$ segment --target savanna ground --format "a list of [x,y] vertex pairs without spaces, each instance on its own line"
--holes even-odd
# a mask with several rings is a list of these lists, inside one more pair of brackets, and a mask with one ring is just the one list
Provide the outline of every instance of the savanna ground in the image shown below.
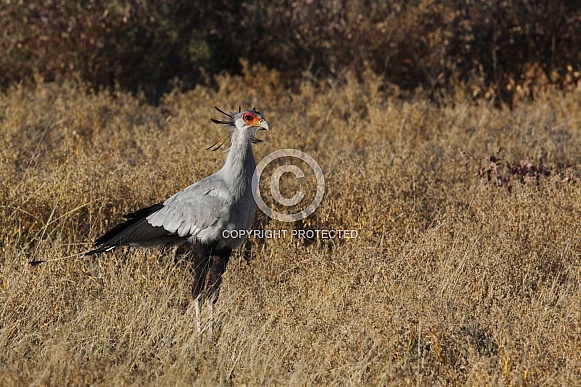
[[[419,94],[404,98],[370,72],[361,82],[348,74],[333,83],[304,80],[297,92],[278,86],[276,73],[257,68],[242,75],[217,77],[217,88],[205,87],[165,95],[156,107],[124,91],[87,91],[87,85],[70,81],[10,87],[0,95],[0,214],[2,221],[0,255],[0,384],[5,385],[476,385],[562,385],[578,383],[581,377],[581,159],[581,89],[545,92],[510,109],[498,109],[488,102],[472,102],[460,92],[436,104]],[[231,259],[216,307],[219,330],[216,342],[198,343],[187,262],[175,261],[171,252],[124,249],[87,259],[68,258],[31,267],[28,261],[57,259],[86,251],[97,236],[122,219],[121,214],[156,202],[220,168],[225,154],[204,150],[224,132],[209,120],[218,116],[214,104],[226,110],[256,106],[270,122],[271,131],[258,133],[264,142],[254,147],[257,160],[275,150],[292,147],[308,153],[320,163],[326,179],[325,199],[315,213],[300,223],[280,223],[257,211],[254,230],[358,230],[355,239],[251,238]],[[286,189],[292,193],[300,181],[289,177]]]

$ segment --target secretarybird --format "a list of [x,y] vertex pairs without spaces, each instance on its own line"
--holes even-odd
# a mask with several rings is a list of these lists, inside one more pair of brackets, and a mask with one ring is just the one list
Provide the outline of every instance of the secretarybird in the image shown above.
[[[209,335],[213,339],[213,305],[217,298],[222,276],[226,268],[232,250],[240,247],[245,238],[244,232],[234,233],[225,231],[250,229],[256,207],[252,191],[252,179],[256,166],[251,144],[261,142],[254,136],[258,130],[269,130],[269,125],[260,112],[252,109],[229,114],[216,107],[217,110],[227,116],[227,120],[211,119],[214,123],[226,125],[231,129],[231,144],[224,166],[217,172],[191,185],[162,202],[125,215],[126,221],[117,225],[96,240],[94,244],[95,249],[86,253],[88,255],[110,251],[118,247],[128,245],[147,247],[154,247],[178,245],[181,251],[187,251],[192,257],[192,270],[193,280],[192,293],[194,298],[198,333],[201,334],[201,308],[205,299],[209,300],[209,312],[210,318]],[[225,140],[221,140],[208,149],[216,150],[224,144]],[[230,234],[242,236],[237,238],[227,238]]]

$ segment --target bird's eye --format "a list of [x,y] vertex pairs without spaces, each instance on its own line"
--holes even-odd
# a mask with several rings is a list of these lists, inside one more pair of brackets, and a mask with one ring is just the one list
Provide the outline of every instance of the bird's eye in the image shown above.
[[252,120],[252,116],[249,114],[245,115],[244,115],[243,119],[246,121],[250,121]]

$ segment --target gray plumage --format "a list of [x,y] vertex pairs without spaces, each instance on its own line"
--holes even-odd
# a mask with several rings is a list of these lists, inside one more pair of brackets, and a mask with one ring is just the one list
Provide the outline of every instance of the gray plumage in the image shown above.
[[[206,297],[216,300],[221,277],[226,267],[231,251],[243,244],[244,238],[228,238],[229,234],[226,230],[246,230],[250,228],[256,207],[252,192],[252,178],[256,165],[251,145],[260,141],[255,136],[257,130],[269,130],[268,124],[259,111],[249,110],[229,114],[215,108],[229,118],[224,121],[211,119],[216,123],[228,126],[231,131],[231,145],[224,166],[217,172],[191,185],[162,202],[125,215],[126,221],[117,225],[95,241],[95,249],[85,253],[89,255],[109,251],[120,246],[133,245],[144,247],[154,247],[174,245],[178,244],[180,253],[189,253],[193,261],[192,273],[194,278],[192,290],[196,303],[196,310],[198,318],[198,329],[200,329],[199,315],[202,300]],[[212,145],[212,151],[221,148],[223,142]]]

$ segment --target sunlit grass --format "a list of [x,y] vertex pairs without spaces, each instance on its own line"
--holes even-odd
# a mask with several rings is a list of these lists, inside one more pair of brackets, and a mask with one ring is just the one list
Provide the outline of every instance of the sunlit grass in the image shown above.
[[[14,87],[0,96],[0,213],[2,220],[0,271],[0,373],[3,384],[307,385],[467,384],[571,384],[581,378],[580,295],[581,192],[579,186],[581,92],[549,93],[511,111],[452,98],[438,106],[420,97],[404,100],[379,88],[381,80],[371,76],[366,84],[347,76],[343,83],[317,85],[305,80],[299,95],[246,77],[221,77],[218,90],[202,88],[166,96],[157,108],[123,92],[85,92],[83,84],[38,84],[34,89]],[[203,150],[224,132],[210,121],[214,104],[226,110],[256,106],[268,120],[272,130],[259,136],[266,141],[254,147],[257,160],[276,149],[295,148],[314,156],[326,174],[325,200],[314,214],[298,224],[279,223],[258,212],[255,229],[358,230],[358,238],[337,240],[250,239],[230,262],[217,306],[219,329],[217,342],[198,345],[187,262],[176,262],[169,252],[127,249],[86,259],[66,259],[32,267],[26,262],[70,256],[88,249],[94,238],[121,219],[121,214],[163,199],[220,167],[225,154]]]

